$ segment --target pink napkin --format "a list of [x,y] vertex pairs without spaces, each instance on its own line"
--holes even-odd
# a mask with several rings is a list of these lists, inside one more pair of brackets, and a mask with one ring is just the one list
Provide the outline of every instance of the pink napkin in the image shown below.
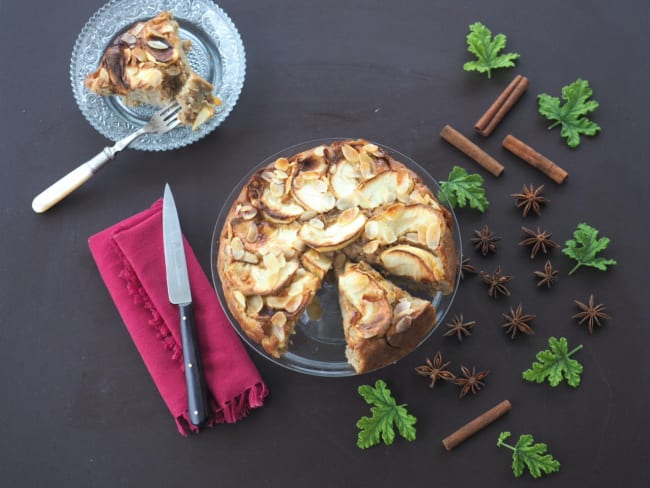
[[[168,301],[162,234],[162,200],[158,200],[149,208],[89,238],[89,247],[103,279],[138,350],[162,397],[176,421],[180,433],[186,436],[189,431],[199,431],[196,427],[189,423],[186,388],[182,362],[182,349],[178,308]],[[245,417],[250,409],[262,406],[268,390],[242,343],[230,324],[219,303],[215,291],[204,273],[189,244],[184,242],[193,302],[194,315],[211,414],[208,426],[218,423],[233,423]]]

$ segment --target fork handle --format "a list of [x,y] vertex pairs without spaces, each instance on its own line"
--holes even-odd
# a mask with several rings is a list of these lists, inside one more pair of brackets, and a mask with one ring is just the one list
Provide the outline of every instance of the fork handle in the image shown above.
[[32,209],[37,213],[42,213],[46,211],[63,199],[87,181],[102,167],[109,161],[113,159],[115,154],[111,147],[107,147],[91,159],[70,172],[61,178],[43,191],[34,198],[32,204]]
[[112,146],[106,147],[95,156],[72,171],[54,183],[35,197],[32,203],[32,209],[37,213],[43,213],[59,202],[87,181],[107,163],[113,159],[117,153],[123,150],[132,142],[146,132],[146,128],[142,128],[137,131],[129,135],[117,142]]

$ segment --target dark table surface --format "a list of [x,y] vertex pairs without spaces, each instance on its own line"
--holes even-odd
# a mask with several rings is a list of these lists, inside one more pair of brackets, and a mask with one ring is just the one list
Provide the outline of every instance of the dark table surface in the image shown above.
[[[237,108],[212,135],[184,149],[160,153],[127,150],[106,170],[57,207],[40,216],[29,206],[36,193],[106,145],[107,141],[86,123],[72,97],[68,72],[72,45],[85,22],[102,4],[102,0],[49,2],[0,2],[2,115],[0,133],[2,151],[1,206],[2,244],[0,306],[0,470],[3,486],[528,486],[531,477],[513,478],[509,451],[495,447],[500,430],[534,434],[562,464],[561,471],[540,481],[555,486],[649,486],[648,412],[649,403],[647,292],[648,192],[649,10],[648,1],[608,2],[405,1],[393,6],[381,1],[331,1],[219,2],[239,28],[247,50],[247,77]],[[89,253],[87,237],[142,209],[161,196],[165,181],[173,186],[185,233],[208,275],[212,227],[228,193],[253,165],[284,147],[309,139],[340,136],[366,137],[399,149],[423,165],[436,179],[444,179],[455,164],[483,175],[491,206],[485,214],[465,209],[457,211],[465,253],[479,269],[491,271],[499,264],[514,277],[511,297],[492,300],[477,276],[462,282],[451,311],[480,323],[463,343],[442,336],[442,326],[412,356],[369,375],[339,379],[312,377],[285,370],[250,351],[271,392],[265,406],[235,425],[221,425],[197,436],[181,437],[134,347]],[[571,261],[556,249],[550,255],[561,275],[553,289],[537,289],[531,271],[543,267],[543,257],[531,262],[519,243],[522,225],[546,228],[562,244],[584,220],[612,239],[606,255],[618,259],[618,265],[605,272],[585,268],[568,277]],[[416,442],[397,438],[392,446],[357,449],[355,421],[369,412],[356,388],[381,378],[418,419]],[[572,150],[537,112],[536,94],[555,94],[578,77],[589,80],[600,106],[592,116],[603,132]],[[568,337],[569,343],[585,345],[576,356],[585,367],[580,388],[525,383],[520,376],[551,335]],[[496,71],[492,79],[464,71],[468,25],[478,20],[508,36],[508,50],[522,54],[516,68]],[[431,391],[413,369],[439,350],[455,363],[491,370],[481,393],[459,400],[457,387],[448,384]],[[492,136],[484,140],[471,132],[475,121],[517,72],[531,78],[529,90]],[[567,183],[557,185],[501,148],[501,141],[508,132],[518,136],[569,171]],[[501,178],[493,177],[438,138],[445,123],[469,135],[507,167]],[[450,453],[439,442],[460,425],[505,398],[514,404],[510,414]],[[591,335],[570,316],[577,311],[573,299],[586,300],[592,292],[614,318]],[[522,217],[509,195],[529,183],[544,184],[549,203],[540,217]],[[520,303],[537,316],[534,336],[509,339],[499,326],[504,312]],[[484,222],[503,237],[496,255],[485,259],[473,250],[469,238]]]

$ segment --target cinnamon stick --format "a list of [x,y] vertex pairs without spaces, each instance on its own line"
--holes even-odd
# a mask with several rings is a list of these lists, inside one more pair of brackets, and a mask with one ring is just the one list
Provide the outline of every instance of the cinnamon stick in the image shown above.
[[497,177],[504,171],[504,166],[497,161],[459,132],[447,124],[440,133],[440,136],[449,143],[468,156],[492,174]]
[[511,408],[511,403],[507,400],[504,401],[475,418],[459,429],[441,441],[447,451],[449,451],[508,412]]
[[484,114],[475,124],[475,129],[483,136],[489,136],[527,89],[529,82],[528,78],[521,75],[517,75]]
[[562,168],[517,138],[509,134],[502,140],[502,146],[517,156],[521,159],[542,172],[558,184],[564,183],[569,174]]

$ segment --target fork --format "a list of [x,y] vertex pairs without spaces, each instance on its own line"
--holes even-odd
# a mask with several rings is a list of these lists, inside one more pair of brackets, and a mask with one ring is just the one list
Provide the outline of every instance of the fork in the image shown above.
[[95,156],[67,174],[36,196],[32,203],[32,209],[37,213],[43,213],[59,202],[87,181],[109,162],[113,160],[116,154],[126,148],[135,140],[144,134],[153,133],[163,134],[176,127],[180,123],[177,116],[180,110],[180,105],[176,102],[161,109],[152,116],[148,123],[133,133],[117,142],[112,146],[106,147]]

